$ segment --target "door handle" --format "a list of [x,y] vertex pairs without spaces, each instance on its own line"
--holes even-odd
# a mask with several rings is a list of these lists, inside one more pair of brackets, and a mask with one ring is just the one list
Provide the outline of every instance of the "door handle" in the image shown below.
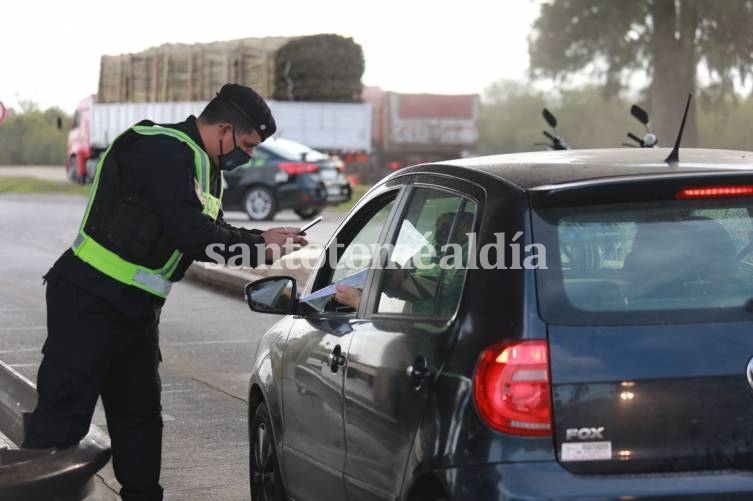
[[421,387],[423,383],[431,377],[432,373],[428,366],[426,359],[422,356],[418,356],[414,361],[414,363],[406,368],[406,373],[412,383],[413,387],[417,389]]
[[345,357],[342,353],[341,347],[338,343],[329,356],[329,366],[332,373],[337,373],[338,369],[345,364]]

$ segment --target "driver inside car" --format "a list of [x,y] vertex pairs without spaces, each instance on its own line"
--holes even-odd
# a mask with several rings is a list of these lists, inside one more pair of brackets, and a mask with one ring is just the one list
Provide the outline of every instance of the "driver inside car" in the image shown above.
[[[431,252],[431,257],[427,257],[423,248],[407,261],[403,267],[395,263],[385,271],[382,290],[384,295],[404,301],[403,312],[429,315],[433,313],[436,299],[439,316],[447,314],[443,305],[456,306],[463,280],[458,280],[458,271],[464,271],[468,256],[468,239],[466,235],[472,228],[474,214],[467,212],[460,213],[450,212],[442,214],[437,218],[435,236],[431,245],[435,252]],[[362,288],[336,283],[334,299],[339,303],[357,310],[361,304]],[[459,243],[461,250],[462,267],[453,265],[442,270],[440,263],[446,249],[445,244]],[[457,215],[457,222],[452,241],[448,238]]]

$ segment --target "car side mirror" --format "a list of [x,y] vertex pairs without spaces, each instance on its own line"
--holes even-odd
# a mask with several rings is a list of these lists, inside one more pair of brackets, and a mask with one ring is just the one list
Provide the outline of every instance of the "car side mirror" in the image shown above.
[[291,314],[295,312],[297,302],[296,295],[296,282],[294,278],[287,276],[282,277],[269,277],[255,281],[246,285],[245,290],[247,301],[251,310],[256,312],[278,314]]

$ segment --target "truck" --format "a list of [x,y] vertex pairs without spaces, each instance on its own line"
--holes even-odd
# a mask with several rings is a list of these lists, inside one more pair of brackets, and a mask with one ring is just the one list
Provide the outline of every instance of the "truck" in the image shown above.
[[[91,94],[80,101],[74,114],[68,136],[66,169],[69,180],[84,183],[93,179],[98,159],[116,137],[127,128],[144,119],[159,123],[176,123],[193,114],[198,116],[206,105],[207,101],[98,103],[96,94]],[[367,154],[371,151],[372,108],[369,103],[312,102],[300,101],[281,101],[267,100],[279,128],[274,136],[293,140],[323,152],[347,155],[356,152]]]
[[371,103],[373,108],[372,119],[372,149],[373,163],[383,168],[394,170],[407,165],[437,161],[467,156],[476,147],[479,135],[478,124],[480,105],[479,95],[473,94],[448,95],[442,94],[419,94],[384,91],[377,87],[365,87],[362,97],[364,101]]

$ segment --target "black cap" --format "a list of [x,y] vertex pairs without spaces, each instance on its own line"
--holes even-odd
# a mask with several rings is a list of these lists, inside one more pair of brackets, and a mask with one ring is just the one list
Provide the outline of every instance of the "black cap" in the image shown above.
[[243,116],[252,124],[264,141],[276,132],[276,123],[268,106],[262,97],[255,91],[249,87],[237,84],[231,83],[223,86],[217,94],[221,98],[230,104]]

